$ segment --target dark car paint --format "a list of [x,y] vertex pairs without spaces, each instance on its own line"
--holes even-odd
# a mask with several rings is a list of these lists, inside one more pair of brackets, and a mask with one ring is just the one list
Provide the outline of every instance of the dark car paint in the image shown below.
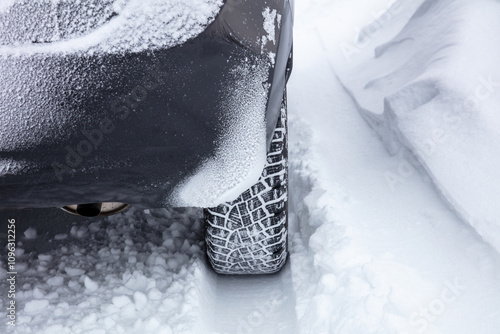
[[[31,56],[22,59],[0,58],[0,78],[12,61],[22,62],[33,69],[32,77],[27,78],[25,102],[37,98],[37,81],[51,81],[53,94],[46,107],[70,110],[79,117],[68,121],[58,140],[46,139],[39,145],[0,151],[0,158],[27,162],[30,167],[15,175],[10,174],[0,177],[0,208],[41,207],[59,207],[67,204],[112,201],[129,203],[141,207],[165,207],[165,199],[180,182],[194,173],[201,163],[213,154],[219,134],[228,128],[219,106],[222,92],[234,84],[228,72],[244,58],[255,62],[256,69],[262,65],[261,45],[256,40],[265,33],[262,28],[263,1],[228,0],[216,20],[202,34],[180,46],[169,49],[129,54],[113,54],[88,56],[72,55]],[[277,52],[275,67],[265,64],[271,85],[266,115],[268,142],[274,129],[285,84],[285,74],[292,41],[291,31],[292,11],[289,1],[275,0],[267,2],[266,6],[281,9],[282,21],[281,33],[275,46],[268,42],[267,51]],[[94,143],[90,148],[84,141]],[[73,70],[69,74],[64,71],[69,68]],[[55,69],[48,73],[44,68]],[[58,80],[62,76],[68,80]]]

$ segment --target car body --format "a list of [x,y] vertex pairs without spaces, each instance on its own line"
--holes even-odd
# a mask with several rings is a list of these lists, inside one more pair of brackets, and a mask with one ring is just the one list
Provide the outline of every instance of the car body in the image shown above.
[[[79,20],[87,25],[82,28],[71,24],[72,6],[79,6],[69,1],[40,0],[33,10],[34,3],[13,0],[13,5],[0,5],[0,31],[5,36],[0,42],[0,208],[59,207],[79,203],[120,202],[143,208],[174,206],[212,207],[235,198],[259,179],[278,117],[290,63],[292,44],[293,2],[286,0],[229,0],[225,1],[195,0],[188,2],[200,9],[178,7],[179,14],[169,16],[169,8],[184,5],[181,0],[118,1],[90,0],[86,3],[94,12],[84,9]],[[18,25],[19,19],[29,17],[31,24]],[[140,33],[148,34],[143,41]]]

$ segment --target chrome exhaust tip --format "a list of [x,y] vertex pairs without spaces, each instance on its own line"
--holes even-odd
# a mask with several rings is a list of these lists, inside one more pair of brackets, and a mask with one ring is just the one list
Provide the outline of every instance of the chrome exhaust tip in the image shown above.
[[116,214],[126,210],[129,206],[128,204],[117,202],[104,202],[102,203],[92,203],[80,204],[68,205],[61,208],[64,211],[70,214],[86,217],[95,217],[108,216]]

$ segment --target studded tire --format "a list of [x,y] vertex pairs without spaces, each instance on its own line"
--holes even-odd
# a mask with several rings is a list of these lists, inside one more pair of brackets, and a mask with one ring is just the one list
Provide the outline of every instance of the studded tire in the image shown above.
[[264,170],[258,182],[232,202],[225,203],[213,208],[205,209],[207,255],[214,270],[220,274],[267,274],[274,273],[280,270],[286,262],[287,254],[287,180],[287,118],[286,97],[285,93],[281,109],[281,113],[276,127]]

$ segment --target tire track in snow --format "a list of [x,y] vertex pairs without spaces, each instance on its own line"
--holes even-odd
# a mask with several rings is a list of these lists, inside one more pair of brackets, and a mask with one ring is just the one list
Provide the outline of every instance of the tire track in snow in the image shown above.
[[279,273],[270,275],[252,276],[217,276],[216,289],[213,312],[214,320],[214,334],[275,334],[283,333],[298,334],[298,329],[296,324],[295,301],[289,263]]

